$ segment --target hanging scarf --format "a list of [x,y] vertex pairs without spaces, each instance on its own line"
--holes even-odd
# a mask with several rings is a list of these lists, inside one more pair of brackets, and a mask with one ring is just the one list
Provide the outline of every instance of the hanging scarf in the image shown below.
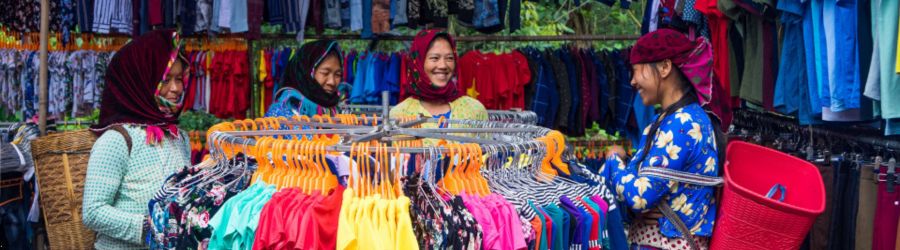
[[339,45],[334,40],[318,40],[320,41],[311,42],[304,44],[295,55],[291,56],[288,62],[287,69],[284,74],[284,80],[285,86],[297,89],[306,98],[321,106],[328,108],[335,107],[340,101],[339,91],[332,93],[327,93],[323,87],[315,80],[315,70],[324,59],[331,53],[335,53],[339,60],[344,60]]
[[160,90],[165,85],[164,80],[173,63],[178,57],[180,48],[177,33],[172,30],[156,30],[136,38],[120,49],[111,60],[105,75],[106,84],[102,94],[99,123],[91,128],[98,136],[113,126],[125,124],[138,125],[146,127],[147,144],[157,144],[163,141],[165,131],[174,137],[178,136],[177,124],[185,94],[191,87],[183,86],[184,92],[177,103],[173,103],[159,96]]
[[659,29],[659,30],[649,33],[641,37],[630,51],[630,64],[637,64],[658,62],[669,58],[673,63],[693,86],[701,106],[705,105],[710,102],[712,92],[713,70],[712,50],[710,44],[707,39],[702,37],[692,42],[687,36],[677,31],[670,29]]
[[453,77],[447,85],[443,87],[438,87],[433,84],[428,77],[424,67],[427,52],[432,42],[439,36],[447,38],[453,50],[454,55],[456,55],[456,46],[455,42],[449,34],[442,30],[434,29],[419,31],[412,44],[409,55],[405,60],[407,61],[406,74],[407,79],[411,82],[403,86],[405,88],[404,95],[401,99],[404,99],[411,95],[422,101],[426,101],[430,102],[437,101],[448,103],[454,101],[462,95],[457,87],[458,66],[453,69]]

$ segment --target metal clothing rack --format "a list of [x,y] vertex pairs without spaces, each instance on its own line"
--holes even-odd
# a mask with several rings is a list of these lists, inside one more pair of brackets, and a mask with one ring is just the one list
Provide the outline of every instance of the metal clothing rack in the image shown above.
[[[479,143],[486,152],[514,152],[530,149],[543,149],[543,143],[533,139],[548,134],[553,130],[533,125],[487,121],[446,120],[421,117],[419,119],[401,124],[396,119],[384,119],[376,126],[355,126],[343,124],[327,124],[319,122],[305,121],[289,121],[281,123],[288,126],[300,126],[317,127],[316,129],[243,131],[216,131],[210,134],[207,142],[220,141],[234,144],[251,146],[255,145],[256,140],[248,137],[263,136],[296,135],[329,134],[337,134],[346,135],[341,144],[324,148],[329,151],[347,152],[355,149],[351,144],[374,140],[387,139],[388,143],[398,136],[403,136],[415,138],[424,138],[443,139],[469,143]],[[449,124],[463,125],[463,128],[427,129],[416,129],[408,128],[427,122],[445,122]],[[447,149],[442,147],[399,148],[402,153],[414,153],[439,152]],[[390,93],[383,92],[382,117],[388,117],[390,108],[386,97]],[[474,136],[451,135],[453,134],[473,134]],[[494,138],[486,138],[485,134],[494,135]],[[370,150],[378,150],[375,146]]]
[[796,120],[789,120],[793,118],[774,113],[743,109],[735,113],[735,118],[733,122],[735,126],[748,127],[754,127],[749,121],[765,123],[777,125],[782,127],[795,128],[795,130],[824,137],[837,138],[849,141],[854,141],[859,143],[882,147],[892,150],[900,150],[900,141],[876,137],[872,136],[847,134],[847,132],[839,132],[834,129],[824,128],[826,127],[804,126],[799,125]]
[[[474,35],[470,36],[454,36],[454,40],[458,42],[527,42],[550,41],[613,41],[636,40],[641,36],[637,35],[570,35],[548,36],[534,36],[512,35],[508,36],[490,35]],[[395,41],[411,41],[416,37],[407,35],[379,35],[369,38],[365,38],[360,35],[305,35],[305,39],[320,39],[343,40],[372,40]],[[293,39],[297,36],[286,34],[276,34],[272,35],[263,35],[262,39]]]
[[[514,123],[519,123],[533,125],[537,125],[538,117],[535,112],[527,110],[516,111],[506,110],[487,110],[489,121],[494,121]],[[378,105],[340,105],[338,108],[341,113],[364,113],[369,114],[382,112],[383,107]]]

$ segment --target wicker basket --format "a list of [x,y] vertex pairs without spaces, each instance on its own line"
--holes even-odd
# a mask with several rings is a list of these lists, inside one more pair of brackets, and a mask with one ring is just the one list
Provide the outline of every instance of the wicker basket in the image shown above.
[[53,134],[42,137],[33,142],[32,151],[39,184],[41,206],[51,249],[92,249],[95,236],[95,233],[83,225],[81,215],[84,185],[88,162],[92,146],[96,138],[94,134],[88,130],[80,130]]

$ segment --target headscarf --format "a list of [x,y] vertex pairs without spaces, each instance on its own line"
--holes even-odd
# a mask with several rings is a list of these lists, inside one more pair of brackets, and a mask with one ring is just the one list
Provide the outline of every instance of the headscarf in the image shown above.
[[422,101],[433,101],[452,102],[462,95],[457,87],[457,78],[459,74],[458,65],[453,69],[453,77],[447,85],[443,87],[438,87],[433,84],[427,76],[424,66],[428,49],[431,44],[437,37],[441,36],[447,39],[453,49],[454,56],[457,54],[455,42],[449,34],[442,30],[434,29],[422,30],[416,35],[407,58],[406,77],[412,81],[404,86],[405,89],[403,99],[411,95]]
[[642,36],[638,40],[631,50],[630,55],[630,63],[635,64],[658,62],[669,58],[677,68],[684,74],[686,78],[693,86],[701,106],[705,105],[710,102],[712,91],[713,71],[712,50],[709,41],[705,38],[701,37],[692,42],[686,35],[671,29],[660,29]]
[[337,105],[341,99],[339,95],[340,90],[330,94],[315,80],[315,70],[324,59],[331,53],[336,53],[339,60],[343,60],[340,48],[337,42],[332,40],[320,40],[318,41],[310,42],[303,45],[296,54],[291,57],[288,62],[287,69],[284,74],[284,80],[285,86],[296,88],[306,98],[323,107],[333,107]]
[[121,48],[113,57],[110,62],[105,76],[106,86],[102,94],[99,123],[91,128],[98,136],[113,126],[125,124],[140,125],[146,127],[147,135],[147,143],[156,143],[161,142],[164,136],[164,130],[169,132],[173,136],[178,136],[177,126],[182,107],[182,103],[190,86],[184,86],[184,91],[178,103],[172,103],[159,96],[160,90],[166,84],[162,81],[179,55],[179,40],[176,32],[172,30],[156,30],[143,35],[133,40]]

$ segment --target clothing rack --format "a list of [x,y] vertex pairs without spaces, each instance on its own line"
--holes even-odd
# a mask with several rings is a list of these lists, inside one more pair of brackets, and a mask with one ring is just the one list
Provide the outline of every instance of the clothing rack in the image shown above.
[[[499,121],[535,125],[539,118],[535,112],[527,110],[521,110],[517,111],[511,110],[487,110],[488,116],[490,121]],[[337,108],[344,113],[356,113],[360,112],[371,113],[381,112],[384,107],[377,105],[354,105],[341,105]]]
[[[641,36],[637,35],[570,35],[548,36],[534,36],[512,35],[508,36],[488,35],[474,35],[470,36],[455,36],[454,40],[458,42],[527,42],[550,41],[617,41],[636,40]],[[321,39],[344,40],[376,40],[399,41],[411,41],[416,37],[407,35],[377,35],[371,38],[365,38],[360,35],[305,35],[305,39]],[[275,35],[263,35],[262,39],[293,39],[297,36],[285,34],[279,34]]]
[[864,135],[852,135],[845,132],[839,132],[836,130],[823,127],[816,127],[811,125],[807,127],[800,126],[795,119],[791,117],[787,117],[779,114],[745,109],[734,112],[735,118],[733,122],[735,126],[748,127],[753,127],[752,123],[765,123],[777,125],[783,127],[793,128],[799,131],[825,137],[838,138],[843,140],[854,141],[859,143],[882,147],[892,150],[900,150],[900,141]]
[[[208,142],[220,141],[238,145],[255,146],[257,140],[243,137],[291,135],[328,134],[338,134],[349,135],[350,140],[344,139],[341,144],[324,148],[329,151],[349,152],[359,148],[348,144],[363,142],[397,136],[409,136],[423,138],[441,139],[480,144],[485,151],[492,152],[514,152],[524,149],[541,149],[544,143],[533,139],[548,134],[553,130],[533,125],[486,121],[473,121],[438,119],[422,117],[417,120],[400,124],[394,119],[382,119],[378,126],[357,126],[353,128],[346,125],[341,128],[286,130],[236,131],[214,131],[209,134]],[[422,129],[413,129],[407,128],[428,122],[468,125],[469,128]],[[398,149],[403,153],[422,153],[448,150],[443,147],[414,147]],[[491,134],[498,134],[505,135],[502,140],[454,135],[448,133]],[[323,122],[301,121],[286,121],[283,125],[292,126],[322,126]],[[390,92],[384,91],[382,95],[382,117],[388,117],[390,109],[388,96]],[[371,147],[373,151],[378,147]]]

